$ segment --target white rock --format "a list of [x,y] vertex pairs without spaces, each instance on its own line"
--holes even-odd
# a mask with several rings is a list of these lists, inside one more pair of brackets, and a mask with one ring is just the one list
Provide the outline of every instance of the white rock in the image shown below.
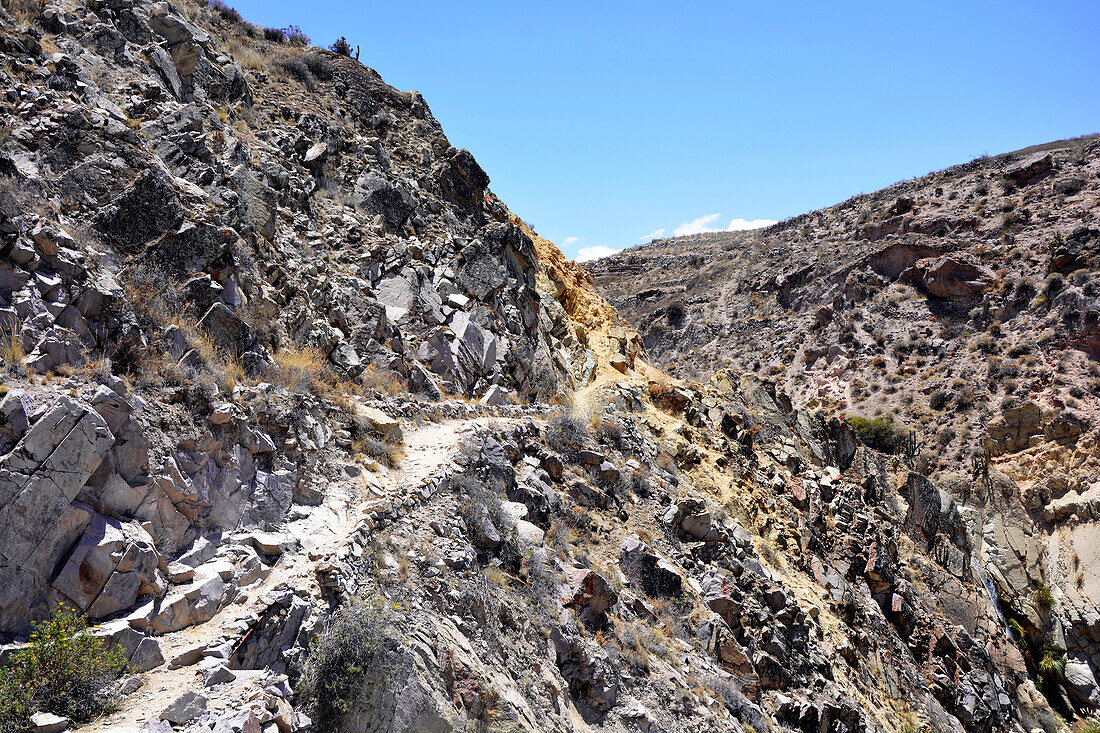
[[65,730],[71,725],[71,721],[67,718],[62,717],[46,712],[39,712],[31,715],[31,726],[30,730],[36,733],[59,733]]

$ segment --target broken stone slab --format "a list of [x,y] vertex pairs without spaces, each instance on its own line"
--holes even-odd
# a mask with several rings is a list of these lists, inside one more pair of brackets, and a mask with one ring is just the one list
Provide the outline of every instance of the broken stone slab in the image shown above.
[[607,460],[603,454],[589,450],[580,450],[577,454],[579,464],[583,466],[599,466]]
[[246,534],[242,537],[242,541],[252,545],[260,553],[270,556],[280,556],[286,552],[290,552],[298,548],[298,541],[290,535],[257,531]]
[[677,526],[684,532],[695,539],[701,540],[709,536],[713,527],[713,518],[703,501],[686,496],[667,508],[662,517],[663,522],[671,526]]
[[383,174],[377,171],[368,170],[355,182],[354,197],[356,207],[370,215],[381,215],[386,230],[390,232],[398,232],[420,202],[410,193],[404,185],[391,183]]
[[67,329],[54,327],[47,331],[26,358],[26,364],[40,374],[44,374],[64,365],[69,366],[79,366],[84,364],[86,360],[83,353],[83,345],[73,332]]
[[70,727],[71,721],[67,718],[59,716],[46,712],[39,712],[32,715],[30,719],[31,727],[28,729],[34,733],[60,733]]
[[210,657],[202,661],[199,666],[199,672],[203,680],[204,687],[211,687],[236,680],[237,676],[225,666],[224,661],[216,658]]
[[199,325],[202,329],[211,339],[217,348],[227,354],[241,354],[246,351],[253,341],[252,333],[247,324],[226,305],[219,302],[213,304],[200,320]]
[[160,713],[159,719],[177,725],[182,725],[190,722],[201,716],[206,709],[208,698],[196,691],[187,691],[174,700],[167,708]]
[[206,537],[200,536],[194,540],[192,544],[176,561],[178,564],[194,568],[207,562],[214,556],[217,550],[216,544]]
[[237,572],[232,562],[222,559],[216,559],[195,568],[195,577],[208,578],[216,575],[225,581],[231,580]]
[[966,253],[957,253],[934,259],[921,259],[901,275],[902,279],[915,281],[930,295],[939,298],[959,298],[978,294],[992,287],[997,282],[997,275],[973,256]]
[[135,180],[133,184],[95,218],[97,227],[111,238],[115,244],[128,254],[136,253],[146,242],[169,231],[176,230],[184,218],[184,210],[176,187],[167,173],[157,167],[150,167]]
[[388,442],[395,443],[401,443],[404,439],[400,421],[387,415],[383,412],[375,408],[356,403],[353,412],[353,420],[357,428],[376,434]]
[[0,534],[5,538],[0,548],[0,557],[15,567],[35,567],[35,559],[54,550],[45,542],[58,518],[69,510],[69,506],[100,464],[115,441],[103,417],[68,397],[63,397],[27,431],[14,449],[0,458]]
[[1003,173],[1005,178],[1019,185],[1028,183],[1039,176],[1051,170],[1053,166],[1051,153],[1039,152],[1025,159],[1006,168]]
[[651,596],[673,597],[679,595],[683,588],[683,579],[675,567],[658,555],[647,545],[636,537],[629,537],[624,540],[620,554],[620,564],[627,575],[638,580],[646,593]]
[[94,619],[106,617],[131,606],[143,591],[154,591],[151,595],[160,595],[163,591],[163,579],[159,572],[161,560],[148,533],[137,522],[124,522],[95,515],[63,568],[51,583],[51,587]]
[[139,643],[129,661],[129,669],[136,672],[146,672],[163,664],[165,660],[159,643],[151,637],[144,637]]
[[327,143],[319,142],[310,147],[307,151],[303,159],[304,164],[309,168],[319,170],[327,157],[328,151],[328,147]]
[[566,571],[569,583],[566,597],[568,601],[565,605],[579,609],[589,609],[594,613],[604,613],[618,601],[618,595],[603,576],[593,570],[585,568],[571,568]]
[[172,562],[168,564],[167,579],[174,584],[178,584],[191,581],[195,575],[195,568],[178,562]]
[[155,635],[170,633],[209,620],[225,604],[233,590],[232,584],[228,584],[218,576],[208,579],[195,581],[190,585],[168,595],[159,604],[153,603],[148,604],[129,616],[130,623],[139,628]]
[[1064,678],[1067,688],[1074,702],[1084,707],[1095,708],[1100,702],[1100,690],[1089,663],[1076,659],[1072,659],[1065,664]]
[[204,643],[186,648],[177,654],[170,660],[168,669],[178,669],[196,664],[203,659],[207,644]]
[[[213,733],[262,733],[266,730],[261,722],[261,718],[254,709],[239,713],[231,717],[220,720],[214,726]],[[265,711],[265,719],[271,715]]]
[[608,461],[604,461],[599,466],[599,476],[600,480],[604,485],[608,484],[612,484],[619,480],[620,476],[620,471],[614,464]]
[[479,400],[484,404],[489,405],[501,405],[506,404],[511,401],[511,395],[508,390],[498,385],[492,385]]

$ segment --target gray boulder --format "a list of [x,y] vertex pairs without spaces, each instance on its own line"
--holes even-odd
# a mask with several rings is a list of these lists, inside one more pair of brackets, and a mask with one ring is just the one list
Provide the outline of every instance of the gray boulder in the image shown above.
[[194,691],[187,691],[177,698],[164,710],[160,713],[159,718],[173,724],[180,725],[188,723],[202,715],[206,708],[208,700],[204,695]]
[[111,238],[115,245],[125,253],[135,253],[151,239],[178,228],[184,217],[184,209],[175,187],[165,172],[153,167],[147,169],[109,206],[96,218],[97,227]]
[[397,233],[401,231],[402,226],[418,205],[417,199],[402,186],[393,184],[377,171],[367,171],[360,176],[355,185],[354,198],[356,207],[369,214],[381,216],[387,231]]

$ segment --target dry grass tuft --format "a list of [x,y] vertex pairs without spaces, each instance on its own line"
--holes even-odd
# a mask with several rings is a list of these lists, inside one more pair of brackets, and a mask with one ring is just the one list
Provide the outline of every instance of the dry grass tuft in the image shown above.
[[312,347],[290,347],[279,350],[274,356],[275,364],[274,377],[278,383],[293,391],[308,391],[312,389],[315,381],[319,380],[325,372],[327,367],[325,358],[320,351]]
[[263,71],[263,58],[260,52],[255,48],[244,38],[234,37],[229,42],[228,48],[232,56],[243,68],[255,71]]
[[21,336],[21,331],[17,323],[0,332],[0,359],[6,367],[19,369],[23,365],[26,355]]
[[365,456],[375,460],[391,469],[398,467],[404,455],[404,450],[403,446],[383,441],[368,435],[361,435],[352,442],[351,449],[352,453],[357,456]]
[[219,357],[211,365],[214,369],[217,382],[220,389],[227,395],[233,395],[237,385],[245,380],[246,374],[242,365],[236,358],[220,353]]
[[379,368],[374,365],[369,365],[359,378],[364,389],[376,392],[386,397],[401,393],[408,392],[407,384],[400,374],[391,369]]

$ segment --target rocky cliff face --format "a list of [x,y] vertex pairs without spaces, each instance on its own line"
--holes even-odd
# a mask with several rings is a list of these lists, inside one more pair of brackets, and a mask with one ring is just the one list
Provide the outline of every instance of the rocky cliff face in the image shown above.
[[[1077,478],[1094,460],[1069,414],[1024,405],[1006,417],[1000,445],[1067,469],[1028,510],[1012,500],[1006,463],[991,473],[1004,497],[982,509],[925,476],[918,455],[886,456],[859,444],[848,422],[801,408],[771,381],[726,370],[690,386],[651,366],[644,342],[594,288],[592,278],[507,210],[470,152],[452,148],[420,94],[395,91],[359,62],[250,25],[224,5],[127,0],[5,0],[0,21],[0,361],[0,642],[0,663],[28,646],[34,622],[74,607],[129,660],[116,711],[101,720],[53,721],[43,709],[33,725],[92,730],[289,731],[612,730],[985,731],[1055,729],[1055,714],[1033,683],[1035,653],[1070,648],[1063,681],[1043,688],[1065,715],[1092,703],[1088,539]],[[1082,584],[1054,608],[1026,605],[1035,582],[1067,588],[1051,574],[1036,510],[1063,519],[1058,541],[1077,548]],[[981,266],[922,256],[913,262],[930,288],[986,287]],[[991,576],[1008,598],[1027,641],[1014,644],[982,582]],[[668,348],[650,338],[650,351],[666,360]]]

